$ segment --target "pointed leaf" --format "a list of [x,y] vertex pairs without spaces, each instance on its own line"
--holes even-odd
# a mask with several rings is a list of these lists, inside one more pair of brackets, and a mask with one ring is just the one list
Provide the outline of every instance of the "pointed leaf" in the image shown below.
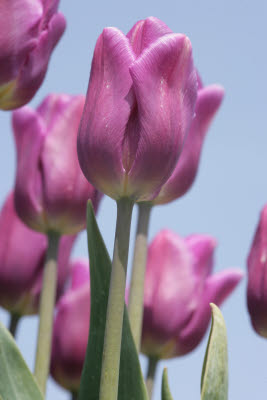
[[173,398],[170,391],[168,381],[167,368],[164,368],[163,374],[162,377],[162,388],[161,399],[164,400],[173,400]]
[[[99,395],[101,371],[104,336],[106,315],[111,269],[111,262],[95,218],[92,203],[88,201],[87,217],[88,251],[89,249],[90,267],[91,305],[90,330],[86,358],[83,371],[79,395],[79,400],[99,400]],[[122,341],[118,400],[136,400],[148,400],[146,389],[141,370],[138,356],[132,336],[126,306],[124,314]]]
[[6,328],[0,323],[0,400],[44,400],[44,399],[33,376],[27,366],[12,336]]
[[217,306],[211,303],[212,313],[212,322],[210,334],[203,365],[201,381],[201,400],[228,400],[228,366],[227,343],[227,337],[225,323],[221,312]]

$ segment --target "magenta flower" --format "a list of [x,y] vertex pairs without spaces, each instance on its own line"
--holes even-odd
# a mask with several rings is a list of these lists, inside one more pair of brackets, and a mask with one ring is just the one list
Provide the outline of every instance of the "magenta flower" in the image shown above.
[[43,232],[55,231],[64,234],[71,234],[76,233],[85,227],[86,211],[86,204],[88,199],[92,200],[96,211],[100,198],[100,194],[85,178],[80,168],[77,156],[76,145],[78,128],[84,104],[84,96],[52,95],[45,99],[36,111],[26,106],[13,113],[13,126],[17,149],[17,170],[15,190],[15,204],[18,215],[30,228]]
[[98,39],[95,49],[85,107],[78,139],[78,154],[81,167],[87,179],[101,191],[115,199],[127,196],[136,201],[152,200],[174,170],[186,134],[193,119],[197,92],[196,74],[192,59],[191,43],[185,35],[172,33],[170,29],[158,19],[151,17],[136,24],[126,36],[116,28],[105,28]]
[[247,304],[251,320],[253,327],[258,334],[264,337],[267,337],[267,263],[267,205],[265,205],[261,213],[259,222],[247,261],[248,273],[247,300]]
[[[42,276],[47,246],[47,236],[33,231],[23,224],[16,214],[14,208],[14,197],[12,192],[8,197],[4,205],[0,214],[0,305],[12,313],[20,315],[34,314],[38,312],[39,303],[39,299],[42,283]],[[61,296],[69,271],[69,265],[68,261],[74,240],[76,236],[65,236],[60,240],[58,260],[58,271],[57,296]]]
[[198,86],[197,99],[195,113],[195,118],[194,118],[187,136],[184,145],[181,155],[173,172],[167,181],[162,187],[159,193],[153,201],[153,204],[164,204],[177,199],[185,194],[191,187],[195,179],[197,172],[203,143],[208,129],[212,121],[222,102],[224,91],[222,87],[218,85],[203,86],[199,77],[198,78]]
[[77,260],[72,263],[72,278],[71,286],[65,293],[57,304],[57,314],[54,322],[51,367],[51,373],[54,379],[62,386],[66,389],[74,393],[78,393],[82,370],[86,352],[89,330],[90,306],[89,266],[87,261]]
[[221,304],[230,294],[243,276],[242,272],[237,269],[230,269],[212,275],[213,255],[216,242],[211,236],[203,235],[192,235],[184,239],[171,231],[163,230],[155,238],[149,246],[145,285],[144,309],[142,343],[142,352],[150,357],[154,357],[159,359],[180,356],[192,351],[199,343],[207,330],[211,315],[209,303]]
[[51,54],[63,33],[66,25],[65,20],[62,14],[57,12],[59,0],[2,0],[0,3],[0,24],[1,28],[0,35],[0,108],[6,110],[20,107],[30,101],[42,83],[45,76]]

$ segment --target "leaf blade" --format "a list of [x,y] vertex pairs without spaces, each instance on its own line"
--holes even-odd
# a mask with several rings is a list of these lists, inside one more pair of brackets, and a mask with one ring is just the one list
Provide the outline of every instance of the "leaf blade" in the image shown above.
[[173,400],[173,398],[171,394],[168,382],[167,368],[164,368],[163,374],[162,377],[162,388],[161,399],[164,400]]
[[28,368],[12,336],[6,328],[0,322],[0,399],[5,400],[45,400],[39,389],[34,377]]
[[224,319],[220,310],[215,304],[211,304],[212,312],[212,322],[209,339],[203,364],[201,383],[201,400],[228,400],[228,365],[227,342],[227,337]]

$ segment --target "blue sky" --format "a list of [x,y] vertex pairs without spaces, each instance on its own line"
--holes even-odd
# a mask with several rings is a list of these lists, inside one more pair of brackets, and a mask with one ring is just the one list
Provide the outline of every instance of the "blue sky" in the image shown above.
[[[53,55],[45,82],[31,103],[33,107],[42,101],[43,97],[52,92],[77,94],[86,92],[92,55],[96,39],[105,26],[115,26],[126,33],[137,20],[153,15],[163,20],[173,31],[186,33],[192,41],[194,60],[205,84],[220,83],[225,87],[226,95],[223,104],[209,132],[205,144],[197,179],[193,188],[184,198],[169,205],[155,208],[152,215],[150,239],[162,228],[168,228],[182,235],[193,233],[209,233],[218,239],[216,255],[215,270],[236,266],[246,270],[246,259],[257,222],[260,210],[267,201],[267,138],[266,120],[267,64],[266,37],[267,3],[262,0],[253,2],[242,0],[220,2],[212,0],[195,1],[191,0],[183,1],[167,0],[163,2],[137,0],[133,2],[117,1],[84,2],[62,1],[60,8],[67,18],[68,27],[64,36]],[[246,278],[238,289],[222,308],[228,329],[230,388],[229,398],[248,400],[252,398],[263,398],[262,393],[267,393],[266,341],[255,334],[250,325],[245,298]],[[163,366],[168,366],[170,385],[174,399],[196,399],[200,397],[200,376],[207,338],[206,336],[201,345],[190,355],[160,364],[155,400],[159,400],[160,376]],[[10,112],[0,112],[1,129],[0,142],[1,155],[0,160],[1,179],[0,184],[0,202],[3,202],[14,181],[15,165],[14,143],[10,125]],[[18,333],[18,343],[30,366],[32,367],[36,340],[37,318],[31,317],[23,320]],[[115,203],[106,197],[101,206],[98,219],[108,250],[112,252],[115,223]],[[50,381],[48,391],[48,400],[68,400],[68,394]],[[87,256],[86,237],[83,232],[74,251],[75,256]],[[0,311],[0,318],[6,323],[7,314]],[[135,212],[132,227],[132,239],[134,234],[136,217]],[[147,364],[142,357],[142,366]],[[132,245],[129,259],[131,263]]]

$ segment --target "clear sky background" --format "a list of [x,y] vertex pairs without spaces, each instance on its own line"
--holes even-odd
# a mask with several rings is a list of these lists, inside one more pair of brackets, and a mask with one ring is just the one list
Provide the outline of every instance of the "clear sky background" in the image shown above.
[[[61,2],[60,8],[67,19],[67,31],[53,54],[45,81],[31,104],[33,108],[42,101],[43,97],[52,92],[77,94],[86,92],[92,55],[96,39],[105,26],[115,26],[126,33],[137,20],[153,15],[163,20],[173,31],[187,34],[192,41],[194,59],[205,84],[221,83],[226,91],[225,100],[208,134],[205,144],[197,179],[191,191],[181,199],[169,205],[155,208],[151,219],[150,239],[163,228],[168,228],[182,235],[194,233],[209,233],[218,239],[215,267],[216,271],[237,265],[246,271],[246,260],[261,208],[267,201],[267,124],[266,120],[267,66],[267,2],[260,0],[252,2],[247,0],[225,1],[207,0],[197,1],[189,0],[183,1],[167,0],[163,2],[137,0],[130,2],[124,0],[102,1],[72,1],[66,0]],[[246,278],[222,308],[227,325],[229,349],[229,399],[265,399],[267,391],[267,341],[257,336],[251,327],[246,307]],[[155,400],[160,400],[160,378],[163,367],[168,366],[170,385],[174,399],[200,399],[200,377],[207,339],[207,334],[201,345],[190,355],[170,361],[162,361],[158,370]],[[15,165],[14,141],[10,125],[10,112],[0,112],[1,129],[0,142],[0,202],[3,202],[14,181]],[[33,367],[37,330],[37,317],[30,317],[21,322],[18,333],[18,343],[29,365]],[[101,205],[98,219],[108,250],[112,252],[115,223],[115,202],[105,197]],[[64,400],[70,397],[50,379],[47,399],[52,400]],[[74,256],[87,256],[86,237],[83,232],[74,250]],[[136,214],[135,212],[132,227],[132,240],[135,232]],[[7,322],[7,314],[1,310],[0,319]],[[142,357],[142,367],[146,368],[146,360]],[[129,261],[131,262],[132,244]]]

